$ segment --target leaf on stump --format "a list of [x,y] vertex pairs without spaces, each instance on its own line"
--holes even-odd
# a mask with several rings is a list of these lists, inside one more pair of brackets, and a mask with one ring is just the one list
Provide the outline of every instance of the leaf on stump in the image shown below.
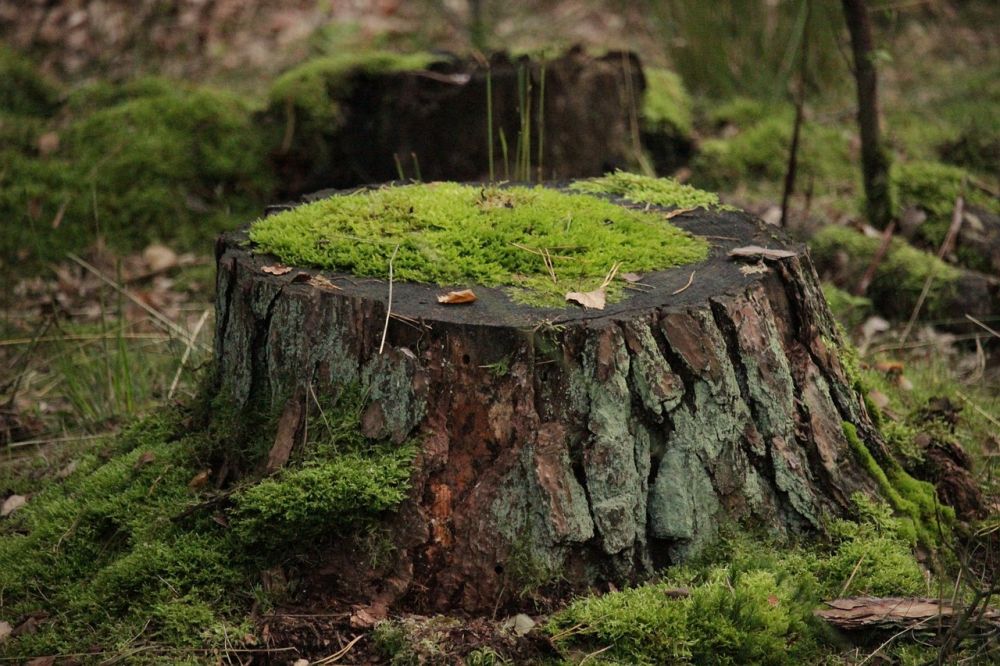
[[588,309],[604,310],[606,303],[606,291],[602,288],[587,292],[568,292],[565,296],[565,301],[576,303]]
[[437,299],[440,304],[464,304],[476,302],[477,298],[473,291],[466,288],[465,290],[453,291],[438,296]]
[[762,259],[777,260],[796,256],[797,252],[783,249],[775,249],[767,248],[755,245],[743,246],[729,251],[728,256],[736,258]]
[[262,266],[262,272],[273,275],[278,276],[284,275],[291,272],[292,268],[281,264]]

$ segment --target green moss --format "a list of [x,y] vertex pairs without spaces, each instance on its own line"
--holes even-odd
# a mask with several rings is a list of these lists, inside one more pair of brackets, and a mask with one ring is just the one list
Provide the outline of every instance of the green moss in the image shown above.
[[[668,569],[660,582],[608,594],[581,598],[555,614],[547,627],[562,655],[572,659],[607,647],[601,655],[618,663],[641,664],[683,663],[740,664],[746,663],[793,664],[826,658],[837,652],[837,640],[812,614],[822,600],[838,597],[847,585],[847,594],[901,596],[925,592],[925,576],[901,533],[902,525],[888,507],[858,496],[859,521],[836,520],[830,525],[829,540],[809,544],[753,537],[742,531],[725,537],[718,545],[687,565]],[[685,588],[690,596],[678,597],[666,592]]]
[[[670,225],[659,214],[636,212],[587,195],[573,195],[541,187],[481,188],[451,183],[433,183],[382,188],[335,196],[254,222],[249,235],[260,251],[274,253],[285,263],[336,269],[362,276],[385,277],[395,247],[394,274],[396,279],[454,285],[471,284],[512,287],[516,301],[563,306],[566,291],[587,291],[598,288],[614,264],[621,261],[621,271],[651,271],[705,259],[708,244]],[[541,251],[549,252],[556,278],[554,282]],[[612,283],[610,297],[620,294],[620,287]]]
[[38,71],[30,60],[0,45],[0,112],[16,115],[45,117],[54,113],[61,93],[56,83],[47,78]]
[[[1000,202],[967,183],[971,175],[965,169],[937,162],[895,163],[891,174],[898,214],[910,207],[921,208],[927,215],[927,219],[917,228],[916,235],[918,244],[934,249],[939,248],[947,235],[957,198],[962,195],[967,203],[995,212],[1000,212]],[[979,257],[978,269],[989,266],[989,257]]]
[[272,187],[263,140],[251,119],[251,108],[237,97],[203,88],[193,88],[175,83],[168,88],[158,83],[95,93],[99,100],[79,101],[80,114],[67,110],[69,117],[58,128],[60,147],[53,155],[39,156],[23,142],[20,150],[3,151],[5,168],[0,173],[0,214],[11,231],[0,236],[0,261],[8,263],[62,259],[66,251],[79,251],[101,236],[115,249],[132,250],[158,239],[182,248],[205,242],[258,207]]
[[848,329],[853,329],[860,325],[869,315],[872,311],[872,304],[871,299],[851,294],[829,283],[822,284],[823,292],[831,311],[840,323]]
[[[879,266],[867,293],[868,297],[890,314],[905,316],[910,313],[929,274],[933,274],[932,288],[922,308],[928,318],[940,316],[947,301],[955,292],[960,274],[958,270],[930,254],[914,248],[901,239],[894,239]],[[845,276],[850,284],[856,284],[869,265],[881,242],[880,238],[871,238],[846,227],[830,225],[818,232],[809,243],[813,255],[821,266],[833,266],[838,264],[837,255],[842,251],[849,259],[850,274]]]
[[[787,170],[793,123],[791,113],[772,113],[729,137],[708,139],[702,143],[700,152],[692,164],[692,180],[699,186],[711,189],[733,189],[736,184],[760,181],[781,182]],[[851,185],[856,177],[854,163],[851,157],[849,134],[837,128],[807,123],[803,128],[798,160],[798,173],[805,183],[808,178],[830,189]]]
[[600,177],[576,181],[569,187],[575,191],[593,194],[606,194],[620,197],[630,202],[668,207],[685,208],[701,207],[705,208],[720,207],[718,195],[683,184],[672,178],[660,178],[636,174],[618,170]]
[[[406,494],[413,448],[366,441],[357,431],[359,390],[345,391],[343,402],[327,405],[321,420],[327,427],[311,421],[310,436],[294,459],[277,475],[258,482],[253,471],[260,469],[268,449],[246,439],[274,442],[273,420],[268,415],[227,414],[203,396],[190,407],[166,411],[129,429],[100,452],[91,452],[77,461],[77,470],[65,480],[48,484],[11,518],[0,523],[0,588],[3,620],[16,623],[28,614],[43,611],[49,615],[36,632],[5,642],[0,653],[8,657],[85,652],[97,646],[110,654],[141,643],[155,656],[183,646],[224,647],[248,632],[243,619],[260,594],[254,590],[262,570],[312,553],[391,510]],[[223,462],[244,475],[239,485],[219,491],[211,483],[191,484],[206,470],[214,477]]]
[[883,469],[874,458],[865,444],[861,441],[853,424],[845,422],[843,426],[844,434],[857,459],[877,482],[881,493],[896,512],[905,527],[905,533],[913,542],[933,547],[939,542],[936,532],[939,521],[949,526],[954,520],[954,512],[949,507],[941,506],[937,503],[934,486],[926,482],[916,480],[895,462],[890,463],[887,469]]
[[752,126],[763,120],[774,111],[773,107],[759,100],[745,97],[734,97],[723,102],[712,105],[705,113],[709,126],[714,129],[721,129],[729,125],[744,129]]
[[662,132],[684,136],[690,135],[693,129],[692,118],[692,103],[680,77],[668,69],[652,67],[644,70],[647,85],[644,95],[641,114],[644,125],[644,130]]
[[271,88],[269,96],[272,103],[280,108],[290,106],[305,114],[309,123],[326,124],[326,131],[334,130],[342,118],[337,100],[344,95],[351,76],[360,72],[376,74],[424,69],[442,58],[429,53],[402,54],[386,51],[351,51],[314,59],[301,64],[278,77]]

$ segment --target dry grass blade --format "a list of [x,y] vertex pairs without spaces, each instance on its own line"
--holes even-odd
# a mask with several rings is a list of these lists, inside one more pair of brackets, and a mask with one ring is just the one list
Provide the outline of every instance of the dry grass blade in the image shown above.
[[338,651],[313,663],[314,666],[317,666],[334,663],[338,661],[348,654],[353,647],[364,637],[364,634],[359,634],[342,648]]
[[[165,315],[149,305],[116,282],[103,274],[100,270],[73,253],[67,253],[68,258],[96,276],[103,282],[117,291],[139,307],[167,329],[178,337],[190,344],[195,344],[188,333],[180,326]],[[197,345],[207,353],[212,350],[205,345]]]
[[686,284],[682,287],[672,292],[671,295],[677,295],[683,292],[689,288],[692,284],[695,276],[695,271],[692,271]]
[[393,291],[393,263],[399,249],[400,245],[397,243],[389,260],[388,271],[389,275],[387,309],[385,321],[381,340],[379,348],[379,355],[383,353],[386,338],[391,314]]
[[965,318],[988,332],[995,337],[1000,338],[1000,332],[992,328],[976,318],[966,313]]
[[[937,254],[937,259],[941,261],[954,245],[956,239],[961,227],[964,216],[964,200],[961,195],[956,198],[951,224]],[[911,332],[917,318],[928,295],[936,273],[937,263],[933,263],[928,273],[920,294],[909,319],[900,337],[900,342],[905,344]]]
[[211,313],[211,309],[206,309],[201,316],[192,332],[191,337],[187,344],[176,372],[171,383],[167,396],[167,401],[172,398],[181,378],[182,372],[190,356],[195,341],[196,341],[201,330]]

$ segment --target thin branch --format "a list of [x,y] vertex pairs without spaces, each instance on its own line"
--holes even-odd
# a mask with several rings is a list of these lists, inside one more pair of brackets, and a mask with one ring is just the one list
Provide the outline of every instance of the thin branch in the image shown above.
[[189,358],[195,342],[212,309],[206,309],[198,321],[186,346],[179,365],[167,394],[167,401],[171,399],[179,383],[184,368]]
[[393,263],[398,251],[400,245],[397,243],[389,260],[389,273],[388,296],[386,317],[379,349],[379,355],[383,353],[386,338],[391,314],[393,291]]

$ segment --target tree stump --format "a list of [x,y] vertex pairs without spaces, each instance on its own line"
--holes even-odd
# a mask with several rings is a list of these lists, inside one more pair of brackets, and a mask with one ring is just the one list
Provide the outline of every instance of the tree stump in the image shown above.
[[[854,492],[878,495],[878,485],[852,451],[843,423],[853,424],[876,461],[886,460],[885,446],[839,361],[839,335],[807,253],[746,213],[697,210],[670,221],[712,242],[710,257],[702,263],[643,275],[647,288],[601,310],[527,307],[513,302],[503,290],[478,287],[473,305],[441,306],[436,299],[447,287],[395,282],[383,353],[379,351],[387,318],[387,280],[362,280],[306,267],[279,276],[261,269],[274,265],[274,256],[255,255],[244,231],[223,236],[217,245],[218,285],[216,345],[220,390],[240,406],[254,401],[291,405],[312,391],[320,395],[348,382],[359,382],[368,394],[361,425],[366,436],[401,442],[416,435],[421,443],[408,501],[385,523],[398,550],[371,596],[425,610],[491,611],[529,585],[558,580],[578,588],[603,581],[629,582],[690,556],[712,542],[724,524],[734,522],[784,533],[819,530],[825,515],[847,515]],[[314,583],[347,589],[364,585],[366,565],[335,552]],[[789,249],[789,257],[749,263],[729,257],[731,249],[751,245]],[[319,273],[338,286],[334,290],[306,277]]]

